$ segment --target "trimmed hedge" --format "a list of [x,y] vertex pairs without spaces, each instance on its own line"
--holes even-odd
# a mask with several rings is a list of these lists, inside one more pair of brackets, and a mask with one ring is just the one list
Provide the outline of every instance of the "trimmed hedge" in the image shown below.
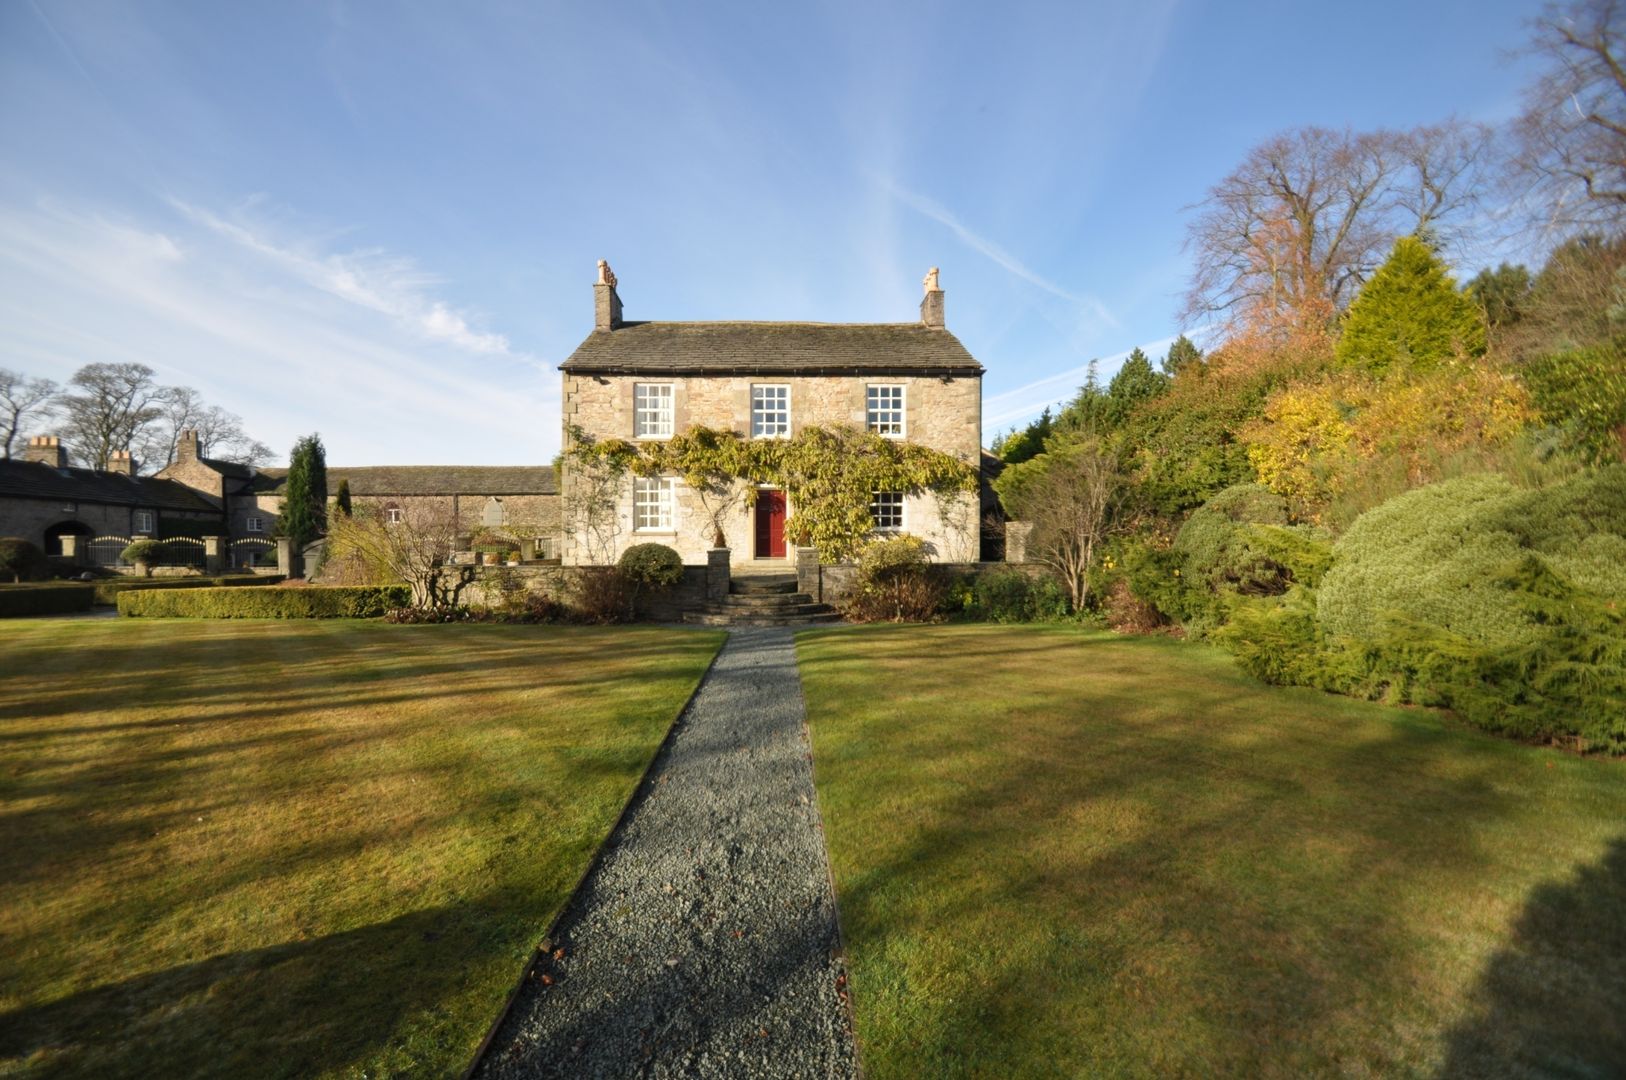
[[95,597],[94,602],[99,605],[115,605],[120,594],[135,590],[168,589],[189,589],[234,586],[240,587],[270,585],[280,583],[284,578],[280,575],[255,576],[251,575],[218,577],[128,578],[95,582],[92,586]]
[[224,587],[174,590],[129,590],[117,597],[120,616],[164,618],[377,618],[410,602],[410,591],[406,585],[382,586],[312,586],[297,588]]
[[93,590],[86,585],[41,585],[37,586],[16,586],[0,589],[0,618],[33,615],[59,614],[86,611],[92,606]]

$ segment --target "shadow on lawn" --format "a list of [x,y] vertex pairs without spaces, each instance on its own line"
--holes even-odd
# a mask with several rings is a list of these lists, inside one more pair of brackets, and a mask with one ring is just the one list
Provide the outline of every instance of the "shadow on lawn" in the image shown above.
[[[888,1048],[877,1069],[1001,1074],[1050,1060],[1057,1070],[1302,1075],[1324,1070],[1403,1072],[1425,1046],[1441,987],[1420,957],[1415,902],[1440,887],[1464,901],[1487,871],[1486,831],[1526,813],[1506,771],[1523,748],[1447,730],[1424,717],[1392,715],[1375,724],[1367,706],[1255,686],[1223,665],[1184,667],[1168,646],[1050,634],[973,634],[935,646],[975,658],[976,688],[952,699],[914,637],[880,630],[858,635],[803,667],[804,685],[823,677],[826,709],[869,698],[876,671],[911,723],[877,713],[858,723],[825,714],[848,732],[817,757],[820,791],[835,852],[843,922],[853,954],[859,1033]],[[1458,1035],[1451,1049],[1460,1076],[1483,1063],[1479,1048],[1548,1043],[1578,1061],[1618,1061],[1621,1033],[1626,856],[1619,845],[1576,888],[1532,893],[1518,944],[1486,974],[1484,1022]],[[1562,973],[1518,973],[1527,948],[1559,961]],[[1089,672],[1088,681],[1057,683],[1046,672]],[[873,793],[898,793],[877,812]],[[972,729],[997,724],[996,740]],[[1016,912],[1009,926],[989,912]]]
[[1545,884],[1531,894],[1514,929],[1512,941],[1491,959],[1473,996],[1475,1018],[1452,1033],[1441,1078],[1511,1075],[1605,1077],[1626,1075],[1626,880],[1626,838],[1616,838],[1600,862],[1579,868],[1573,882]]
[[[275,1077],[338,1074],[389,1049],[402,1022],[436,1006],[502,953],[487,925],[489,915],[515,908],[522,898],[497,892],[469,902],[414,911],[391,920],[309,940],[220,955],[107,984],[61,999],[0,1014],[0,1062],[56,1074]],[[425,953],[430,942],[441,962],[416,965],[409,977],[379,988],[378,956]],[[463,1032],[470,1054],[479,1032]]]

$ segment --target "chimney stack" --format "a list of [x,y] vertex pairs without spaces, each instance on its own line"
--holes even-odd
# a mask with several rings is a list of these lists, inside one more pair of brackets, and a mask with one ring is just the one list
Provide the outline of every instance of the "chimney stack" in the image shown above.
[[597,279],[594,286],[595,300],[595,329],[599,331],[609,331],[619,328],[622,324],[622,305],[616,289],[617,279],[606,260],[600,259],[597,265]]
[[131,453],[127,450],[114,450],[110,454],[106,467],[107,472],[125,476],[134,476],[134,463]]
[[182,429],[179,434],[175,451],[175,459],[176,463],[198,460],[201,456],[198,436],[195,429]]
[[924,280],[924,296],[920,306],[921,323],[927,327],[945,327],[944,302],[944,294],[939,285],[939,269],[933,266],[928,272]]
[[66,455],[57,436],[34,436],[29,438],[23,459],[28,462],[44,464],[59,469],[66,467]]

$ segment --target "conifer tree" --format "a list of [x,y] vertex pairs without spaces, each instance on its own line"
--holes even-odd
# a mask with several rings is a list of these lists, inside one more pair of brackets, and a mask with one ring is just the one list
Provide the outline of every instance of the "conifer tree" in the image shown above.
[[1162,372],[1172,378],[1177,375],[1180,371],[1200,363],[1204,355],[1187,336],[1181,334],[1171,345],[1165,357],[1161,362]]
[[1396,369],[1422,370],[1432,368],[1457,355],[1480,356],[1486,349],[1486,330],[1477,303],[1458,291],[1445,265],[1422,239],[1407,235],[1397,240],[1388,259],[1364,286],[1347,313],[1335,354],[1339,365],[1381,375]]
[[335,507],[338,512],[347,518],[353,515],[352,500],[347,478],[342,478],[339,484],[335,500]]
[[300,547],[326,533],[326,511],[327,495],[325,451],[319,435],[314,434],[297,440],[290,457],[290,465],[284,490],[283,507],[279,523],[280,532]]
[[1106,415],[1113,428],[1121,425],[1138,405],[1160,395],[1167,389],[1168,377],[1156,371],[1145,353],[1138,346],[1130,354],[1108,385]]

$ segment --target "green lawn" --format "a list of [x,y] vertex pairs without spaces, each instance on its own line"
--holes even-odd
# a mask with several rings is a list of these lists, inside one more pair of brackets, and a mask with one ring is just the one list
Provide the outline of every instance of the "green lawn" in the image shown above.
[[374,622],[105,621],[0,623],[0,1072],[90,1076],[454,1076],[468,1061],[545,926],[571,890],[719,645],[721,635],[646,628],[587,629],[508,626],[388,626]]
[[1214,649],[1160,638],[1126,638],[1068,629],[960,626],[821,629],[798,637],[817,779],[850,960],[861,1055],[869,1076],[1355,1075],[1610,1076],[1626,1074],[1626,762],[1576,758],[1455,728],[1437,715],[1258,685]]

